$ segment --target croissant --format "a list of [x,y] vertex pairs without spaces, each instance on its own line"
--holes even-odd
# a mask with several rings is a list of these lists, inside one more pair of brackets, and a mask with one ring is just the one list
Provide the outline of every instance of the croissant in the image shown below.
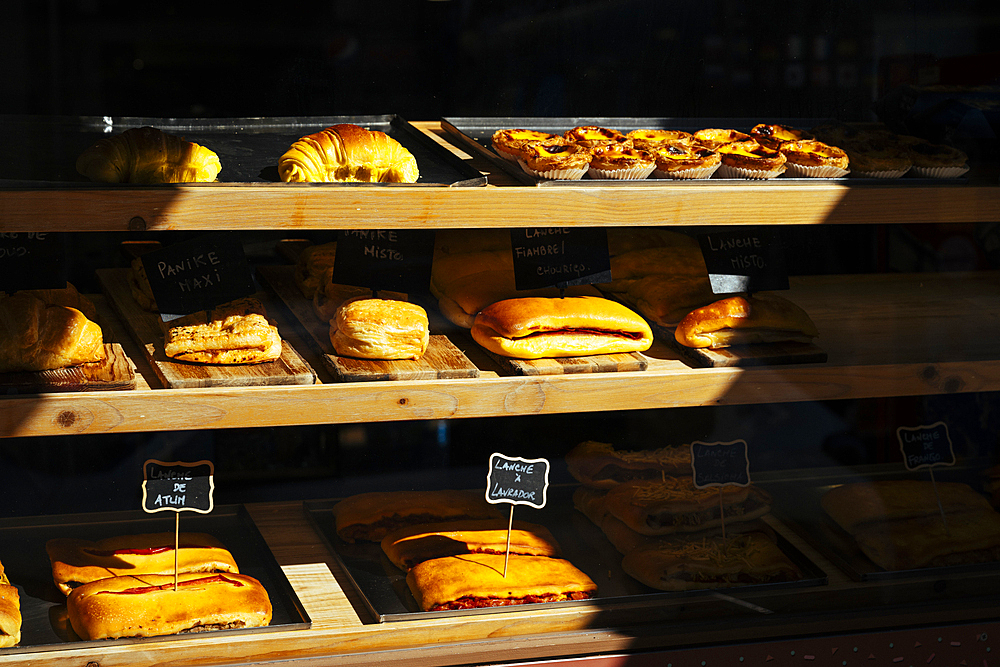
[[118,135],[103,138],[79,156],[76,166],[78,172],[96,182],[149,184],[160,183],[205,182],[214,181],[221,170],[221,164],[217,155],[208,148],[166,133],[152,127],[141,127],[127,130]]
[[103,360],[105,356],[102,331],[99,325],[89,320],[76,308],[48,304],[31,294],[21,292],[0,301],[0,372],[49,370]]
[[285,182],[356,182],[411,183],[416,182],[419,176],[418,166],[412,154],[394,139],[382,132],[368,130],[352,124],[338,124],[299,139],[291,147],[279,160],[278,169],[281,180]]

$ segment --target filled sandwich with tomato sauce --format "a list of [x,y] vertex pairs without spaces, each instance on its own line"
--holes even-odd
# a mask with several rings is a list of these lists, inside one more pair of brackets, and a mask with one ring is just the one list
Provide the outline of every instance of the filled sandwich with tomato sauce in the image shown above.
[[188,632],[267,626],[272,619],[272,607],[266,590],[257,580],[246,575],[230,573],[209,574],[187,573],[178,576],[176,587],[173,576],[158,575],[118,576],[91,582],[75,588],[67,599],[68,618],[75,633],[86,640],[157,636]]
[[179,533],[166,532],[118,536],[95,541],[72,538],[57,538],[48,541],[45,546],[51,562],[53,581],[66,596],[75,588],[88,583],[113,576],[155,574],[172,576],[175,568],[175,545],[177,572],[182,573],[199,573],[240,572],[230,552],[213,536],[202,533]]
[[653,339],[650,327],[641,317],[622,304],[599,297],[580,296],[557,298],[533,297],[509,299],[494,303],[482,310],[476,317],[471,333],[476,342],[489,351],[501,356],[522,359],[570,357],[617,353],[640,352],[649,348]]

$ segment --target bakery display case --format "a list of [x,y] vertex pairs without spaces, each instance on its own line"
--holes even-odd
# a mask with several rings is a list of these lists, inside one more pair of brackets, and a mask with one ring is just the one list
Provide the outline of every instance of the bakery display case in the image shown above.
[[[66,275],[94,306],[106,351],[101,366],[0,374],[0,637],[0,665],[302,664],[578,664],[615,665],[818,664],[993,664],[1000,630],[1000,409],[1000,171],[996,143],[975,134],[994,125],[995,89],[986,86],[956,97],[944,89],[895,85],[905,64],[852,49],[841,25],[835,55],[821,34],[806,57],[791,35],[786,63],[763,40],[759,57],[740,40],[723,49],[706,31],[702,71],[676,73],[669,116],[653,116],[657,69],[644,58],[613,96],[569,110],[542,104],[548,94],[581,101],[580,82],[554,74],[539,81],[536,105],[521,104],[496,74],[517,69],[491,59],[491,104],[409,105],[402,115],[335,115],[339,109],[388,108],[358,99],[377,58],[353,74],[341,67],[357,44],[323,42],[326,72],[348,92],[290,116],[269,90],[249,112],[177,113],[159,95],[137,94],[133,115],[46,114],[24,105],[0,116],[0,155],[31,155],[0,163],[0,272],[12,240],[56,239],[66,247]],[[725,176],[620,180],[592,175],[568,182],[528,172],[491,142],[498,129],[527,128],[557,137],[574,127],[750,133],[759,122],[789,133],[834,126],[827,115],[871,119],[866,102],[878,84],[880,121],[852,124],[858,132],[895,128],[965,149],[970,170],[883,178],[864,171],[820,179],[787,173],[763,180]],[[257,579],[270,599],[263,628],[206,620],[208,632],[128,631],[108,639],[81,639],[90,629],[55,581],[53,541],[109,541],[82,547],[108,571],[152,555],[196,549],[194,532],[223,542],[244,575]],[[511,235],[525,227],[608,239],[608,280],[543,297],[606,297],[637,312],[637,351],[517,360],[470,328],[487,305],[512,295]],[[144,253],[208,240],[240,248],[251,269],[254,305],[236,314],[281,332],[275,359],[244,366],[199,365],[167,354],[168,317],[161,318],[140,278]],[[807,321],[790,340],[694,349],[676,330],[692,313],[721,302],[724,292],[677,305],[637,287],[646,277],[706,274],[713,237],[780,246],[788,287],[779,291],[797,310],[765,334]],[[342,231],[403,245],[427,265],[428,283],[401,286],[428,321],[418,358],[365,360],[337,348],[329,325],[338,303],[372,290],[333,284],[333,254],[344,249]],[[341,122],[383,130],[416,157],[415,183],[282,183],[279,160],[295,139]],[[141,185],[91,182],[74,168],[77,156],[102,138],[147,125],[215,149],[223,166],[215,182]],[[214,504],[207,513],[148,513],[144,474],[148,462],[212,462]],[[601,16],[596,6],[535,17],[539,23],[462,42],[463,59],[438,69],[471,75],[481,54],[526,48],[515,36],[550,34],[552,17]],[[544,469],[541,505],[488,504],[496,456],[525,477]],[[417,22],[408,8],[390,18],[452,43],[438,2]],[[117,545],[120,535],[170,534],[188,535],[173,546]],[[874,32],[898,37],[899,12],[864,10]],[[720,485],[698,473],[701,456],[735,462]],[[635,38],[671,50],[692,37],[641,29]],[[169,593],[159,571],[124,591]],[[850,69],[866,58],[880,66],[878,81],[859,81]],[[750,70],[779,100],[754,96],[743,86]],[[442,75],[435,93],[409,92],[414,100],[455,95]],[[135,73],[158,62],[149,51],[131,61]],[[750,289],[745,301],[763,312],[767,294]],[[628,104],[613,104],[624,89],[647,91]],[[313,257],[320,287],[302,288]],[[239,587],[220,567],[208,577]],[[283,40],[263,26],[259,41]],[[413,81],[431,78],[400,65]],[[565,337],[591,327],[577,320]],[[939,61],[951,76],[962,63]],[[746,98],[726,104],[728,88]],[[788,30],[808,24],[801,11]],[[0,289],[17,282],[0,273]]]

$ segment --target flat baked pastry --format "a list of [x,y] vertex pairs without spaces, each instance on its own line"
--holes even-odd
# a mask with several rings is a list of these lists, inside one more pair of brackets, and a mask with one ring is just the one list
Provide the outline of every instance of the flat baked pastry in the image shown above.
[[337,355],[360,358],[387,360],[418,359],[426,352],[429,341],[429,329],[427,314],[419,305],[403,301],[372,298],[364,298],[349,301],[340,306],[331,322],[330,338]]
[[380,131],[371,131],[353,124],[337,124],[316,133],[305,136],[294,142],[291,148],[279,158],[278,169],[281,180],[285,182],[355,182],[378,183],[415,183],[419,177],[418,165],[413,155],[395,139]]
[[106,355],[101,327],[75,308],[48,304],[28,292],[19,292],[0,300],[0,372],[29,371],[42,371],[68,367],[104,360]]
[[632,551],[626,554],[621,562],[623,570],[637,580],[655,589],[670,591],[719,588],[800,580],[803,576],[800,570],[767,535],[760,533],[748,533],[724,539],[720,537],[666,542]]
[[409,525],[431,523],[443,521],[475,519],[498,519],[504,516],[497,506],[486,502],[484,493],[464,490],[440,490],[436,491],[398,491],[362,493],[344,499],[335,504],[332,511],[338,536],[346,542],[365,541],[380,542],[390,532]]
[[272,606],[266,591],[259,581],[246,575],[231,573],[209,574],[191,573],[179,575],[176,591],[173,575],[117,576],[94,581],[74,589],[66,601],[69,620],[74,632],[84,640],[158,636],[189,632],[198,632],[225,629],[269,626],[272,616]]
[[282,343],[276,326],[268,320],[264,306],[255,298],[243,298],[218,307],[210,311],[200,311],[172,321],[165,325],[164,349],[167,356],[178,360],[196,363],[230,365],[235,364],[252,364],[273,361],[281,357]]
[[644,351],[652,345],[652,332],[646,321],[622,304],[602,298],[584,296],[557,298],[531,297],[504,300],[489,305],[476,316],[471,332],[473,339],[486,349],[500,356],[522,359],[556,358]]
[[[424,561],[436,558],[474,553],[505,554],[508,547],[508,521],[501,519],[467,520],[414,525],[401,528],[386,535],[381,542],[383,552],[395,566],[405,571]],[[509,546],[511,554],[557,557],[561,554],[559,544],[548,529],[540,525],[522,521],[514,521],[511,527]]]
[[150,127],[128,129],[120,134],[103,138],[82,153],[76,161],[76,168],[79,173],[97,182],[147,184],[215,181],[222,168],[218,156],[208,148]]
[[609,489],[623,482],[641,479],[663,480],[667,476],[691,476],[690,446],[668,446],[650,450],[629,451],[616,449],[612,444],[588,440],[577,445],[566,454],[565,459],[570,474],[579,482],[592,488]]
[[756,344],[774,342],[809,342],[819,335],[818,329],[804,310],[789,300],[774,293],[760,292],[749,297],[739,296],[728,297],[692,311],[682,319],[675,330],[675,340],[686,347],[716,349],[735,345]]
[[479,608],[586,599],[593,597],[598,587],[588,576],[564,559],[510,554],[504,578],[505,555],[501,554],[469,554],[435,559],[422,562],[409,571],[406,581],[418,605],[425,611]]
[[[230,552],[213,536],[202,533],[182,533],[178,536],[171,532],[116,536],[96,541],[74,538],[55,538],[46,542],[46,551],[49,557],[54,582],[63,594],[68,595],[75,588],[87,583],[112,576],[158,574],[173,574],[176,554],[178,572],[193,573],[240,572]],[[179,547],[175,552],[175,536]]]

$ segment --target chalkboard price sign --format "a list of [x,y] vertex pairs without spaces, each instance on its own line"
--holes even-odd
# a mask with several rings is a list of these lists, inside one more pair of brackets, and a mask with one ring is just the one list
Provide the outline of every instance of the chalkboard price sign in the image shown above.
[[743,439],[730,442],[707,443],[695,441],[691,443],[691,458],[695,487],[700,489],[709,487],[730,485],[747,486],[751,483],[750,477],[747,444]]
[[144,463],[143,500],[143,508],[146,513],[153,513],[163,511],[192,511],[198,513],[210,513],[214,506],[213,494],[214,490],[214,465],[206,460],[195,462],[166,462],[150,459]]
[[495,452],[490,458],[490,467],[487,477],[486,501],[492,504],[509,503],[513,505],[527,505],[539,509],[545,506],[549,472],[549,462],[545,459],[527,459],[515,457],[508,457]]
[[66,287],[67,278],[65,237],[60,233],[38,232],[1,232],[0,237],[0,291],[11,293],[19,290],[40,289],[60,289]]
[[954,465],[956,460],[947,426],[944,422],[939,421],[933,424],[914,427],[898,427],[897,436],[906,468],[911,471],[920,469]]
[[611,277],[607,232],[605,228],[549,228],[535,227],[510,230],[516,290],[526,290],[553,287],[563,288],[579,285],[611,282]]
[[186,314],[208,309],[252,294],[256,291],[249,266],[239,236],[233,233],[221,232],[197,237],[193,240],[175,244],[142,255],[141,260],[160,313]]
[[434,234],[419,230],[346,230],[339,233],[334,264],[333,283],[368,288],[374,291],[382,290],[412,293],[416,290],[425,290],[430,283],[431,263],[434,247]]
[[783,248],[772,231],[754,227],[741,227],[732,229],[697,235],[708,271],[713,294],[730,294],[768,290],[788,290],[789,285]]

